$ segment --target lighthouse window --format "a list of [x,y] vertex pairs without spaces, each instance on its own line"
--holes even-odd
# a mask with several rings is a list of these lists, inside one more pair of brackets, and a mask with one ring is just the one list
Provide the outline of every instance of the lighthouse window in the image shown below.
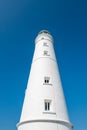
[[50,110],[50,106],[51,102],[50,100],[45,100],[45,111],[49,111]]
[[44,41],[43,46],[49,47],[47,46],[49,45],[45,42]]
[[45,84],[49,84],[50,77],[44,77],[44,82]]
[[48,51],[45,50],[44,53],[44,55],[48,55]]

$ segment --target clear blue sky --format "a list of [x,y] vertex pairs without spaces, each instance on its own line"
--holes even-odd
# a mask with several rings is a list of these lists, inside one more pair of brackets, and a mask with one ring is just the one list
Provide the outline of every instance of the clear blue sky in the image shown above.
[[19,120],[21,112],[23,100],[28,78],[31,63],[34,50],[34,40],[38,32],[43,29],[46,29],[50,31],[54,38],[55,42],[54,46],[58,63],[65,96],[68,108],[70,119],[74,126],[74,130],[87,130],[87,1],[85,0],[0,0],[0,130],[16,130],[16,124]]

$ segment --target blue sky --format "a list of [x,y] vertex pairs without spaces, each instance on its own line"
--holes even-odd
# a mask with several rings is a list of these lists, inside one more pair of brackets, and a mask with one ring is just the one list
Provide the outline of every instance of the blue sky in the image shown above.
[[70,119],[74,126],[74,130],[87,130],[87,1],[85,0],[28,0],[0,0],[0,130],[16,130],[16,124],[19,120],[21,112],[23,100],[28,78],[31,63],[34,50],[34,40],[36,36],[40,30],[45,29],[49,30],[53,36],[55,41],[54,47],[58,63],[62,82],[65,96],[68,108]]

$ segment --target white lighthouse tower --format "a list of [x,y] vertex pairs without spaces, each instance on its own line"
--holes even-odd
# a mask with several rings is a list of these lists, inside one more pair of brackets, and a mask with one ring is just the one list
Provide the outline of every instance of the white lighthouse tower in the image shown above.
[[35,50],[33,59],[30,72],[29,78],[26,91],[25,93],[25,97],[22,112],[21,117],[19,123],[17,124],[18,130],[70,130],[72,129],[72,125],[70,122],[68,117],[66,105],[63,93],[59,72],[55,55],[53,45],[53,39],[51,35],[48,31],[44,30],[40,32],[36,38],[35,43]]

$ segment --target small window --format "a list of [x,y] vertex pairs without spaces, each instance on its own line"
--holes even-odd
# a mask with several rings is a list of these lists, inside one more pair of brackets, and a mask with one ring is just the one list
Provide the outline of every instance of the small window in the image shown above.
[[44,53],[44,55],[48,55],[48,51],[45,50]]
[[48,47],[49,46],[48,43],[44,42],[43,45],[44,46]]
[[50,56],[50,55],[47,50],[44,50],[43,55],[46,56]]
[[51,77],[44,77],[44,82],[45,84],[49,84],[50,78]]
[[44,39],[44,37],[40,38],[43,39]]
[[45,100],[44,105],[45,105],[44,108],[45,106],[45,111],[50,111],[51,101],[49,100]]

